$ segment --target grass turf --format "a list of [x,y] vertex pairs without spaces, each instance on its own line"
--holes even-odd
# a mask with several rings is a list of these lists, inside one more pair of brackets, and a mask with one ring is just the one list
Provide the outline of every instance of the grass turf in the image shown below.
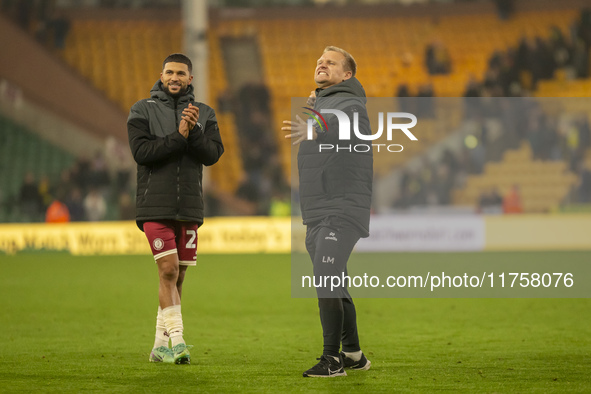
[[[149,256],[76,257],[65,254],[41,254],[0,255],[0,284],[2,335],[0,350],[0,392],[40,391],[69,392],[92,391],[143,392],[191,391],[212,392],[433,392],[591,392],[590,299],[360,299],[356,301],[362,347],[373,363],[370,371],[350,371],[347,378],[305,379],[300,374],[314,364],[322,349],[321,333],[315,300],[290,298],[290,260],[288,255],[230,255],[200,256],[198,266],[188,271],[183,294],[183,315],[187,342],[195,345],[190,366],[152,364],[147,361],[153,339],[157,301],[157,271]],[[553,258],[587,261],[589,253],[557,252]],[[475,259],[475,254],[440,254],[439,259]],[[524,253],[503,253],[502,259],[524,259]]]

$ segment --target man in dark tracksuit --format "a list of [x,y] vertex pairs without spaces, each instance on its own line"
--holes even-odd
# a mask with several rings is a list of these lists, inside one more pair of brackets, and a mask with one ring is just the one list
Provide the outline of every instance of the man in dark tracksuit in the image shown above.
[[[195,102],[191,83],[193,79],[191,62],[184,54],[173,54],[165,59],[160,79],[151,90],[151,98],[138,101],[131,109],[127,124],[130,147],[134,158],[138,165],[136,207],[136,222],[148,239],[158,268],[159,278],[159,304],[156,328],[156,337],[149,361],[182,364],[190,363],[189,348],[183,338],[183,327],[180,302],[183,282],[187,267],[196,264],[197,238],[197,229],[203,223],[204,211],[202,184],[203,165],[212,165],[216,163],[224,151],[214,110],[203,103]],[[173,345],[169,349],[169,339]]]
[[[323,109],[338,110],[346,114],[350,121],[352,139],[339,141],[339,123],[336,115],[324,114],[328,127],[315,126],[312,140],[307,140],[307,129],[302,120],[298,123],[286,121],[283,130],[293,132],[285,137],[294,140],[293,145],[301,144],[298,153],[298,163],[302,217],[307,228],[306,247],[313,263],[316,283],[320,283],[320,278],[347,275],[347,262],[355,245],[360,238],[369,236],[369,223],[372,191],[373,163],[371,143],[368,148],[360,147],[357,152],[353,146],[368,143],[355,137],[353,130],[353,119],[357,116],[359,133],[371,134],[365,103],[365,90],[355,77],[356,65],[351,55],[340,48],[327,47],[318,62],[315,72],[315,81],[318,87],[311,95],[308,104],[314,103],[314,110],[319,112]],[[324,350],[319,363],[303,373],[303,377],[323,377],[346,376],[345,368],[365,370],[370,368],[371,363],[361,351],[358,338],[355,307],[346,286],[331,290],[330,285],[317,288],[318,301],[324,340]]]

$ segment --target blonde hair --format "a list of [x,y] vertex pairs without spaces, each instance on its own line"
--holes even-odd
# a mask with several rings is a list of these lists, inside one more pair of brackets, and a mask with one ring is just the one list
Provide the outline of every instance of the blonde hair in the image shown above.
[[324,49],[323,53],[325,53],[329,51],[332,51],[340,53],[345,57],[344,63],[344,67],[346,71],[351,71],[352,73],[352,77],[356,76],[357,65],[355,60],[352,55],[343,49],[335,46],[328,46]]

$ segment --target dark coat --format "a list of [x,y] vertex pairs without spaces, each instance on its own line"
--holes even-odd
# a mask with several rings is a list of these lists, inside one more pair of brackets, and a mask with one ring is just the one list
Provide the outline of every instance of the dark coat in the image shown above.
[[[162,88],[162,84],[159,80],[151,90],[151,98],[138,101],[132,106],[127,123],[129,142],[133,156],[138,165],[136,207],[136,221],[139,228],[143,230],[143,223],[147,221],[168,220],[190,221],[203,224],[204,210],[202,184],[202,165],[212,165],[217,162],[224,150],[214,110],[203,103],[194,102],[193,88],[191,84],[185,95],[175,99],[165,93]],[[178,131],[182,113],[189,103],[199,108],[199,122],[190,132],[187,140]]]
[[[354,137],[353,128],[354,113],[358,114],[360,132],[367,135],[372,134],[365,106],[366,101],[365,90],[355,77],[325,89],[317,89],[316,93],[317,97],[314,110],[319,112],[323,109],[335,109],[345,112],[350,119],[352,139],[348,141],[338,141],[339,125],[336,116],[328,114],[322,116],[327,120],[328,132],[319,133],[316,140],[301,142],[298,154],[298,162],[301,208],[304,224],[309,225],[330,216],[340,217],[355,225],[363,238],[369,236],[369,224],[372,194],[373,172],[373,156],[370,141],[363,141]],[[358,144],[370,145],[368,152],[357,152],[351,147]],[[320,144],[332,144],[336,149],[319,149]],[[317,126],[316,131],[322,131]]]

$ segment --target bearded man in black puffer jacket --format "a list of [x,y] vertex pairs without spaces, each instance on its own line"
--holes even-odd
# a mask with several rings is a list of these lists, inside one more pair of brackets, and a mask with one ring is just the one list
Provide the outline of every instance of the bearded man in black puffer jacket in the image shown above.
[[[158,268],[159,278],[159,304],[156,328],[156,337],[149,361],[182,364],[190,363],[189,345],[184,344],[181,299],[182,287],[187,267],[196,265],[197,231],[204,219],[202,176],[203,166],[215,165],[224,150],[214,110],[205,104],[194,101],[192,66],[190,59],[182,54],[172,54],[165,59],[161,76],[152,89],[150,98],[142,100],[132,106],[127,123],[129,142],[133,156],[138,165],[136,207],[136,222],[148,239]],[[169,349],[169,338],[172,345]]]

